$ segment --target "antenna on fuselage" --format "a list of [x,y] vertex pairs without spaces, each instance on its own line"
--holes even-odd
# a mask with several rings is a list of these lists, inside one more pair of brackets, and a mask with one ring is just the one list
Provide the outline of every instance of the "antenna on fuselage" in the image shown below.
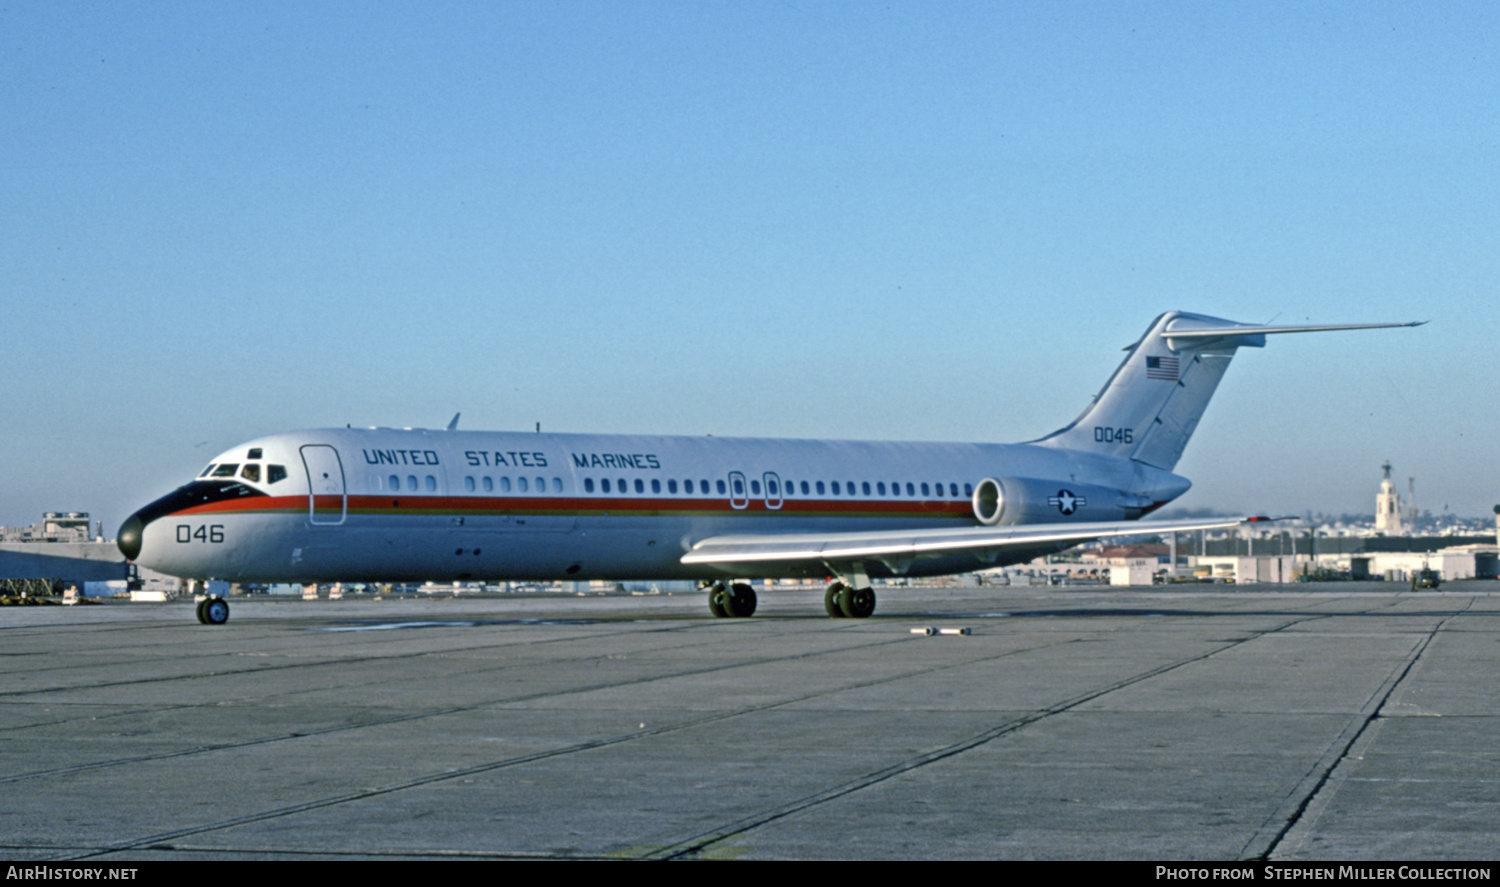
[[457,427],[461,413],[457,413],[456,414],[447,426],[445,430],[451,431],[455,430]]

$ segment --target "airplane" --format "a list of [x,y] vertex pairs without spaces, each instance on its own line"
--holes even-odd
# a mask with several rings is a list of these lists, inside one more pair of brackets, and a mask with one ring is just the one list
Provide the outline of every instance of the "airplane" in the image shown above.
[[[829,617],[868,618],[876,608],[871,579],[947,575],[1021,563],[1105,536],[1230,528],[1253,518],[1136,522],[1187,492],[1191,483],[1172,472],[1237,348],[1262,347],[1272,334],[1416,326],[1421,324],[1255,325],[1174,310],[1156,317],[1078,419],[1047,436],[1023,444],[943,443],[458,431],[456,415],[447,429],[323,429],[274,434],[235,446],[213,458],[195,479],[133,513],[120,528],[117,545],[128,560],[194,582],[262,583],[698,579],[714,617],[749,617],[757,607],[753,587],[735,577],[826,578],[825,609]],[[199,622],[222,625],[230,612],[222,596],[208,595],[198,605]]]

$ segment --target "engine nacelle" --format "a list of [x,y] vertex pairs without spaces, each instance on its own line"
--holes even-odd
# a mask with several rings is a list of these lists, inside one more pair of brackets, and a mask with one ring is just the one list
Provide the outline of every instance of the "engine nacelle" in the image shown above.
[[974,516],[980,523],[988,526],[1067,521],[1097,521],[1120,520],[1137,517],[1143,509],[1135,508],[1133,512],[1127,507],[1140,497],[1129,497],[1130,503],[1121,491],[1092,485],[1022,478],[997,478],[987,477],[976,484],[971,501]]

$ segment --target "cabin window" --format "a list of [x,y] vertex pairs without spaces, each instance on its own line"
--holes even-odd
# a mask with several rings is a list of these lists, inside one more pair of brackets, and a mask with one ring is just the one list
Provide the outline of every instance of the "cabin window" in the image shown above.
[[634,481],[635,492],[639,494],[644,493],[644,483],[642,479],[638,478]]
[[554,493],[561,493],[564,491],[564,487],[562,479],[558,477],[554,477],[552,480],[552,484]]
[[867,496],[867,497],[871,495],[871,487],[869,482],[862,482],[862,487],[863,495]]
[[877,482],[877,492],[879,496],[885,496],[886,494],[885,484],[882,482]]
[[921,484],[921,493],[924,498],[929,496],[929,485],[925,482]]
[[500,477],[500,488],[502,492],[510,492],[512,487],[510,478],[507,476]]
[[471,476],[466,476],[464,480],[465,490],[473,492],[476,488],[476,484],[475,479]]
[[[816,481],[816,491],[819,496],[825,495],[825,486],[823,481]],[[836,487],[836,481],[835,484]]]
[[406,482],[408,491],[414,492],[418,489],[418,485],[416,477],[412,475],[407,475]]
[[[804,480],[800,482],[801,493],[804,495],[809,495],[810,491],[809,482]],[[821,495],[822,492],[821,487],[822,485],[820,481],[818,484],[818,491]]]
[[769,496],[774,497],[780,495],[778,492],[778,483],[773,479],[767,479],[767,492]]
[[963,486],[964,492],[965,497],[972,497],[973,493],[973,488],[971,484],[967,483]]
[[667,485],[669,494],[676,494],[678,491],[678,485],[676,479],[669,479]]
[[622,478],[617,480],[617,485],[619,493],[622,495],[628,494],[628,481]]
[[[401,485],[399,476],[395,475],[390,475],[387,484],[389,490],[395,491],[399,491]],[[277,466],[273,466],[274,469]]]
[[594,493],[594,482],[592,478],[584,478],[584,484],[585,492],[590,493]]
[[757,496],[761,496],[761,486],[759,480],[752,480],[750,483],[751,490],[753,495]]
[[482,485],[485,492],[493,492],[494,486],[492,478],[488,476],[482,477]]
[[436,491],[437,487],[435,477],[431,475],[427,475],[425,478],[425,485],[427,492]]
[[248,464],[242,470],[240,476],[244,479],[253,482],[258,483],[260,479],[260,466],[257,464]]
[[528,492],[528,482],[526,478],[522,477],[518,477],[516,480],[517,490],[520,492]]
[[611,493],[611,481],[607,478],[601,479],[601,488],[603,493]]
[[661,483],[659,479],[653,479],[651,482],[651,488],[653,493],[661,493]]
[[537,493],[545,493],[547,486],[545,477],[536,477],[534,488]]
[[951,484],[951,482],[949,486],[950,492],[950,496],[956,499],[959,495],[958,488],[956,484]]
[[841,495],[840,488],[840,483],[834,480],[831,484],[831,491],[833,495]]
[[273,484],[287,477],[285,466],[272,464],[267,466],[267,484]]
[[906,482],[906,491],[908,496],[916,496],[914,485],[910,482]]

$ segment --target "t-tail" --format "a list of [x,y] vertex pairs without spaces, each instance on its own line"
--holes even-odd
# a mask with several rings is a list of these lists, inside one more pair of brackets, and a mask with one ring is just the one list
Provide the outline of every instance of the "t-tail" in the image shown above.
[[1169,312],[1157,318],[1138,342],[1128,348],[1128,354],[1086,410],[1073,423],[1033,443],[1038,445],[1125,458],[1168,471],[1175,467],[1238,347],[1263,347],[1269,334],[1417,326],[1425,322],[1328,325],[1254,325],[1183,312]]

